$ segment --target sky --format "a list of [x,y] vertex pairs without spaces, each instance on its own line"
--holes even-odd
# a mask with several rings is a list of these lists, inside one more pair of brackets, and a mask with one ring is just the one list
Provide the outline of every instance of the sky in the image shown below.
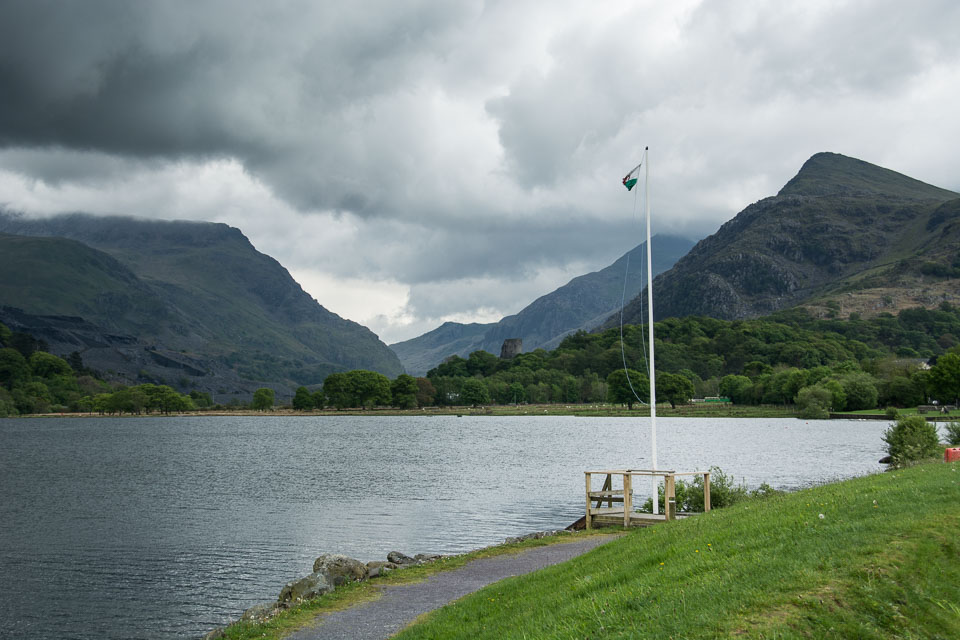
[[519,309],[578,275],[606,266],[643,240],[637,198],[619,183],[649,145],[650,199],[654,232],[704,238],[749,204],[776,193],[815,152],[832,150],[959,192],[960,4],[953,0],[609,1],[576,2],[409,0],[326,2],[67,0],[0,0],[0,208],[38,217],[70,212],[223,222],[239,228],[259,250],[279,260],[308,293],[330,310],[372,328],[387,344],[415,337],[449,320],[491,322]]

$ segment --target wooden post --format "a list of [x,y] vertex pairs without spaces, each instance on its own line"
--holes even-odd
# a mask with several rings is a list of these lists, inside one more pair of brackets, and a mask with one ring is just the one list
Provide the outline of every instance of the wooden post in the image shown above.
[[665,521],[670,521],[675,519],[676,515],[675,482],[675,477],[671,474],[664,475]]
[[[607,474],[601,491],[612,491],[612,474]],[[613,503],[612,494],[608,496],[607,507],[612,509]],[[598,502],[597,507],[602,506],[602,500]]]
[[590,495],[591,489],[591,473],[585,471],[586,495],[585,530],[591,530],[591,499]]
[[632,476],[626,471],[623,476],[624,506],[624,527],[626,528],[630,526],[630,522],[632,509]]
[[703,484],[704,490],[704,511],[708,513],[711,509],[710,494],[710,474],[711,473],[707,472],[703,474],[704,476],[704,480]]

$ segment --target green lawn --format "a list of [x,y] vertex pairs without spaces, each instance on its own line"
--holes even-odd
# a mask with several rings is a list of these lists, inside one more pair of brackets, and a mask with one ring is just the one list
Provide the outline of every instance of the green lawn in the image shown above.
[[959,638],[960,626],[960,465],[939,462],[745,503],[686,520],[637,531],[573,561],[530,575],[499,582],[436,612],[398,636],[404,640],[451,638],[784,638]]

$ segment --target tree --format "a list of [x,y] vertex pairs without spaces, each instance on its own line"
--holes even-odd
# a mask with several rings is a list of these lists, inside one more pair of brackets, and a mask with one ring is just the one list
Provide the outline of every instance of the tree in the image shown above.
[[363,408],[367,408],[375,406],[389,405],[391,401],[391,384],[389,379],[382,374],[376,372],[364,370],[354,370],[347,373],[348,384],[353,392],[354,397]]
[[312,409],[316,406],[313,397],[305,386],[301,386],[296,389],[294,397],[292,401],[292,409],[300,411],[304,411]]
[[47,378],[58,376],[73,375],[73,370],[66,361],[54,355],[40,351],[36,351],[29,356],[29,363],[32,374],[38,377]]
[[482,350],[471,352],[468,358],[466,364],[467,373],[471,376],[479,374],[484,377],[492,375],[500,362],[500,360],[497,356]]
[[417,406],[421,408],[425,406],[433,405],[437,390],[429,379],[424,377],[417,377],[416,381],[418,388],[416,398]]
[[10,388],[27,381],[30,376],[30,370],[27,361],[20,352],[12,348],[0,349],[0,384]]
[[863,372],[845,374],[839,381],[846,396],[846,410],[853,411],[877,408],[878,393],[874,378],[870,374]]
[[460,393],[460,403],[467,405],[476,406],[490,403],[490,398],[488,390],[486,386],[480,378],[468,378],[464,380]]
[[673,409],[678,403],[683,404],[688,402],[693,396],[695,390],[692,382],[687,378],[682,375],[658,372],[656,378],[656,389],[658,399],[663,399],[669,401]]
[[354,405],[354,395],[352,391],[352,386],[346,373],[332,373],[325,378],[322,389],[324,395],[328,402],[340,410]]
[[798,410],[798,415],[800,418],[813,419],[825,419],[829,417],[828,409],[830,408],[832,400],[832,395],[829,390],[819,385],[814,385],[803,388],[799,391],[795,400]]
[[409,409],[417,406],[417,395],[419,392],[419,387],[417,379],[407,374],[400,374],[391,384],[391,391],[392,405],[402,409]]
[[79,375],[87,372],[83,362],[81,354],[77,351],[73,351],[67,356],[66,361],[74,371]]
[[900,417],[884,434],[883,439],[887,446],[887,450],[894,464],[898,465],[940,455],[940,448],[939,439],[935,425],[929,422],[922,416],[915,415]]
[[882,385],[882,393],[881,401],[882,405],[890,405],[900,407],[914,407],[923,403],[924,399],[922,393],[913,380],[905,376],[898,375],[890,378]]
[[960,356],[955,348],[938,358],[936,364],[930,369],[928,379],[929,390],[934,397],[943,402],[952,402],[960,397]]
[[255,391],[251,406],[253,410],[264,411],[272,408],[274,404],[275,396],[273,389],[267,388],[260,388]]
[[633,404],[639,402],[649,402],[649,380],[646,374],[630,369],[616,369],[607,376],[607,402],[629,405],[627,410],[632,410]]
[[747,376],[731,374],[723,377],[720,381],[718,392],[720,396],[727,397],[735,404],[749,404],[752,398],[753,381]]
[[190,390],[189,396],[195,405],[195,406],[203,408],[213,406],[213,400],[210,393],[196,390]]

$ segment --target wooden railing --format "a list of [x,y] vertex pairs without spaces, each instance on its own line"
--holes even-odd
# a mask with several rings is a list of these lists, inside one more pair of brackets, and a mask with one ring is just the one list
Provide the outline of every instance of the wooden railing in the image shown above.
[[[624,528],[633,524],[648,525],[654,522],[675,520],[678,516],[676,504],[676,476],[702,475],[704,491],[704,511],[710,511],[710,472],[678,472],[671,470],[627,469],[623,470],[585,471],[586,491],[586,506],[585,525],[587,529],[591,528],[593,518],[601,516],[609,517],[622,515]],[[662,517],[654,514],[645,514],[635,513],[633,507],[632,483],[635,476],[664,477],[664,513]],[[606,474],[601,490],[597,491],[592,490],[592,475]],[[622,477],[621,489],[614,489],[614,476]],[[622,504],[622,507],[613,507],[614,503]],[[607,506],[602,506],[605,501]]]

